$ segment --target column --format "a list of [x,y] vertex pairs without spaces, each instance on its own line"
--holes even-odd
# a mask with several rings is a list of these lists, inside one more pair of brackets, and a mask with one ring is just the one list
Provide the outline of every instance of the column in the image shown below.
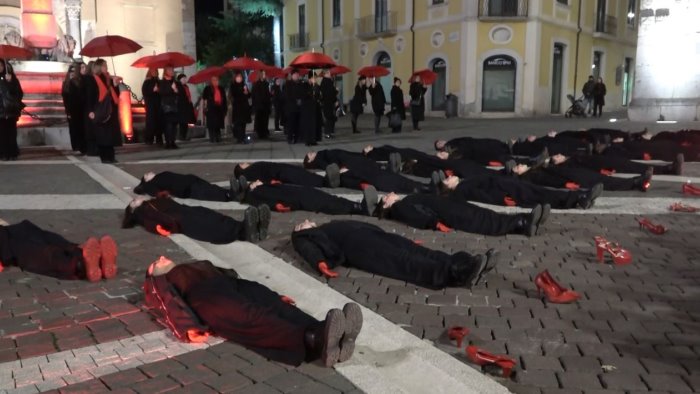
[[66,34],[72,36],[76,41],[76,47],[73,54],[74,58],[78,57],[82,47],[81,20],[80,20],[82,4],[82,0],[65,0],[65,7],[67,19],[67,24],[66,22],[67,29]]

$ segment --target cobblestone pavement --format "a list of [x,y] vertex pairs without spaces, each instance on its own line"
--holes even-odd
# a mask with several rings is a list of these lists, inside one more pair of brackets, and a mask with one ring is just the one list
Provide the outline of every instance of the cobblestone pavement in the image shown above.
[[[541,235],[530,239],[516,235],[494,237],[416,230],[393,222],[354,217],[422,242],[425,246],[450,252],[461,250],[482,253],[492,247],[501,251],[502,262],[485,284],[471,290],[455,288],[435,291],[351,269],[339,268],[340,278],[325,281],[297,257],[288,238],[294,224],[307,217],[321,223],[331,220],[330,216],[306,213],[273,214],[271,237],[260,246],[445,352],[468,364],[464,352],[447,339],[444,331],[452,325],[466,325],[472,333],[465,340],[493,352],[507,354],[519,361],[515,379],[493,378],[516,393],[667,393],[700,392],[700,246],[693,241],[699,228],[697,214],[667,213],[648,216],[671,229],[660,237],[638,229],[634,215],[602,210],[603,214],[554,213]],[[0,392],[129,392],[150,393],[170,391],[185,392],[306,393],[357,392],[355,385],[335,371],[311,363],[294,368],[271,362],[235,344],[215,340],[206,345],[178,344],[143,306],[140,288],[147,264],[163,253],[177,261],[189,259],[187,253],[169,239],[149,235],[140,229],[119,230],[120,209],[18,209],[3,202],[5,197],[96,196],[112,194],[72,163],[56,164],[69,159],[50,148],[33,148],[23,152],[22,161],[0,166],[0,217],[12,223],[26,218],[79,243],[90,235],[111,234],[120,246],[119,275],[114,281],[96,283],[57,280],[6,268],[0,277]],[[120,168],[137,177],[149,170],[191,172],[217,183],[228,180],[235,160],[277,159],[297,162],[308,148],[279,142],[260,142],[247,146],[211,145],[202,141],[185,143],[179,151],[165,151],[139,146],[127,146],[119,153]],[[338,139],[322,144],[356,150],[367,144],[389,143],[429,150],[433,139],[465,134],[507,138],[515,127],[523,133],[539,130],[588,127],[607,124],[596,120],[543,119],[525,120],[431,120],[421,133],[348,135],[342,122]],[[532,278],[546,268],[565,286],[582,293],[582,300],[570,305],[549,304],[538,296]],[[631,250],[634,257],[630,266],[597,263],[592,237],[601,234]],[[606,193],[603,198],[681,199],[679,177],[656,182],[649,193]],[[686,177],[700,177],[700,165],[688,164]],[[642,125],[622,123],[630,128],[641,129]],[[335,194],[358,193],[339,189]],[[698,207],[700,200],[686,199]],[[237,217],[240,211],[226,211]]]

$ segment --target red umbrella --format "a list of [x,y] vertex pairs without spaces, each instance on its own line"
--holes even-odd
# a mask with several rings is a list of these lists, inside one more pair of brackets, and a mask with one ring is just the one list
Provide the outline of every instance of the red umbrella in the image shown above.
[[301,76],[308,74],[309,70],[304,68],[297,68],[290,66],[287,67],[283,69],[283,71],[285,75],[287,75],[291,74],[293,70],[297,70]]
[[5,59],[15,59],[24,60],[29,59],[33,57],[33,52],[27,49],[20,47],[9,45],[0,45],[0,58]]
[[[287,75],[283,70],[277,67],[271,66],[261,71],[265,71],[266,78],[283,78]],[[257,81],[259,72],[258,70],[251,72],[248,76],[249,81]]]
[[370,77],[380,77],[385,76],[390,74],[390,70],[388,68],[378,65],[373,66],[366,66],[360,69],[357,74],[361,76]]
[[338,66],[333,67],[330,69],[330,73],[333,75],[338,75],[350,72],[352,70],[351,69],[345,66],[341,65],[336,65]]
[[154,68],[177,67],[183,67],[191,65],[195,63],[195,60],[191,57],[183,53],[179,52],[167,52],[153,56],[149,59],[142,63],[145,65],[141,68]]
[[436,73],[431,70],[427,69],[423,69],[414,72],[409,79],[409,82],[413,82],[413,81],[416,76],[420,76],[421,80],[422,83],[426,85],[430,85],[434,83],[436,81],[437,77],[437,73]]
[[244,56],[233,59],[225,63],[223,67],[234,70],[253,70],[264,69],[269,67],[262,62],[256,59],[248,57],[244,55]]
[[196,84],[205,83],[210,81],[212,77],[221,75],[228,71],[225,67],[214,66],[213,67],[209,67],[199,71],[191,76],[188,80],[188,83],[192,84]]
[[312,52],[308,52],[300,55],[295,58],[290,64],[291,67],[300,68],[307,68],[311,69],[320,68],[331,68],[337,65],[330,57],[326,55],[321,53]]
[[135,61],[131,64],[132,67],[139,68],[149,68],[148,64],[152,61],[155,56],[156,55],[148,55],[140,58]]
[[84,46],[80,53],[81,55],[91,57],[106,57],[117,56],[136,52],[143,47],[134,41],[119,35],[106,35],[104,36],[96,37]]

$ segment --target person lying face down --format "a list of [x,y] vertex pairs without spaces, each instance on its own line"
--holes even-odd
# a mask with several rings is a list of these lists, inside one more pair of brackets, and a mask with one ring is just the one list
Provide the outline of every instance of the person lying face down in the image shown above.
[[450,286],[460,286],[471,287],[479,283],[483,278],[497,264],[497,254],[493,249],[482,255],[472,255],[466,252],[460,252],[450,255],[444,252],[425,248],[408,239],[396,234],[385,232],[380,228],[371,224],[348,220],[337,220],[318,226],[313,222],[306,220],[296,226],[291,237],[293,246],[299,255],[313,268],[318,270],[327,277],[337,277],[339,273],[332,271],[335,267],[343,265],[360,269],[372,273],[430,288],[438,289]]
[[574,190],[549,188],[521,180],[515,177],[497,176],[480,176],[461,179],[455,176],[448,176],[439,182],[439,189],[442,194],[464,201],[473,201],[496,205],[532,208],[538,205],[549,205],[555,209],[573,209],[577,208],[586,209],[592,207],[595,201],[603,193],[603,184],[598,184],[589,189],[581,188]]
[[4,266],[16,266],[25,271],[65,280],[72,280],[85,279],[92,282],[114,278],[117,274],[117,246],[114,240],[109,236],[104,236],[100,238],[90,237],[84,243],[79,245],[69,241],[58,234],[42,229],[27,219],[19,223],[11,224],[0,220],[0,273]]
[[[244,192],[242,202],[252,205],[267,205],[277,212],[304,211],[325,213],[331,215],[349,215],[353,214],[369,216],[373,215],[376,209],[378,197],[376,189],[372,186],[366,187],[363,191],[364,199],[358,203],[347,199],[332,195],[312,187],[292,185],[277,182],[270,184],[257,180],[243,187]],[[239,182],[244,185],[247,181],[242,177]]]
[[529,237],[535,235],[548,218],[550,210],[549,204],[535,206],[529,214],[502,214],[472,204],[465,201],[445,196],[439,196],[424,194],[414,194],[401,198],[394,193],[389,193],[380,199],[379,208],[379,218],[386,217],[406,224],[412,227],[423,229],[431,229],[444,232],[448,232],[454,229],[466,232],[493,236],[511,234],[523,234]]
[[216,201],[223,202],[234,201],[240,191],[237,187],[237,182],[230,182],[230,188],[226,189],[211,183],[197,176],[190,174],[181,174],[165,171],[157,174],[150,172],[144,174],[139,185],[134,188],[134,192],[138,194],[147,194],[154,197],[163,192],[178,198],[185,198],[208,201]]
[[263,162],[247,163],[237,164],[234,170],[234,177],[239,180],[242,175],[249,180],[259,180],[265,183],[269,183],[273,181],[278,181],[287,184],[314,187],[329,187],[333,188],[338,187],[340,183],[338,166],[334,164],[330,164],[325,167],[326,172],[325,176],[321,176],[315,173],[309,171],[300,166],[286,163]]
[[329,309],[324,321],[319,321],[298,308],[290,297],[281,295],[259,283],[241,279],[234,270],[216,267],[210,261],[196,261],[177,265],[164,256],[150,265],[144,282],[145,304],[156,312],[181,342],[205,342],[210,334],[219,336],[244,346],[259,354],[272,360],[296,366],[319,359],[327,367],[349,360],[353,355],[356,339],[360,332],[363,320],[361,309],[356,303],[348,303],[341,309]]
[[604,190],[611,191],[618,191],[637,190],[645,192],[648,190],[651,184],[652,170],[648,168],[642,175],[632,178],[621,178],[604,175],[596,171],[580,167],[558,166],[542,166],[535,169],[523,164],[511,165],[513,175],[523,180],[544,186],[558,188],[566,188],[572,190],[577,190],[580,188],[591,188],[598,184],[603,184]]
[[262,205],[258,207],[249,207],[245,210],[243,220],[239,221],[215,211],[205,207],[194,207],[180,204],[166,196],[160,196],[149,200],[139,197],[135,198],[125,209],[122,228],[131,228],[138,224],[144,227],[147,231],[165,236],[176,233],[180,233],[196,240],[220,244],[230,243],[239,240],[255,242],[266,238],[271,216],[269,207]]
[[[305,168],[321,168],[334,163],[340,167],[340,184],[344,187],[354,189],[362,189],[368,185],[374,186],[377,190],[385,192],[409,193],[422,192],[428,193],[435,191],[433,186],[415,181],[381,168],[379,164],[359,153],[333,149],[334,150],[311,151],[306,154],[304,161]],[[344,172],[343,168],[349,170]]]

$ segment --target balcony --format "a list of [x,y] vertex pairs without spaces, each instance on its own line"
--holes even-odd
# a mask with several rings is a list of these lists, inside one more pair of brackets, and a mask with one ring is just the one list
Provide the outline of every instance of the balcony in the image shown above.
[[357,19],[356,24],[357,37],[361,39],[370,39],[380,37],[394,36],[397,32],[397,13],[393,11],[377,15],[372,15]]
[[523,20],[527,18],[528,14],[528,0],[479,0],[479,19],[484,20],[511,19],[519,19]]
[[596,25],[596,30],[594,36],[599,36],[603,34],[615,36],[617,31],[617,18],[614,16],[606,15],[604,19],[598,19]]
[[289,49],[295,52],[302,51],[308,49],[309,45],[309,33],[298,33],[294,34],[289,34]]

